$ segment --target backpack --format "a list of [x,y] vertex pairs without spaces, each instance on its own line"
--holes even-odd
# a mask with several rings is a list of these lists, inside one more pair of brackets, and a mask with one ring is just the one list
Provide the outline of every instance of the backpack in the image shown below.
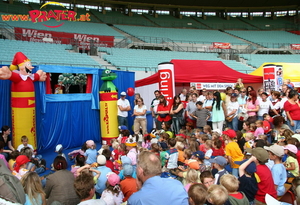
[[19,203],[24,204],[26,200],[25,195],[25,193],[22,185],[18,178],[11,174],[11,173],[4,164],[2,159],[1,161],[0,159],[0,197],[10,201]]

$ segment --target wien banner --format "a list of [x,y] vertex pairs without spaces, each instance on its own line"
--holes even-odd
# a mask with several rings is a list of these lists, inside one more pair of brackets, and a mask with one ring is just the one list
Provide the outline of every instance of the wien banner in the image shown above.
[[290,44],[291,49],[294,50],[300,50],[300,44]]
[[231,48],[231,44],[229,43],[217,42],[213,42],[213,46],[214,48],[223,49],[230,49]]
[[90,48],[91,40],[95,46],[98,47],[113,47],[114,45],[114,36],[102,36],[96,35],[82,34],[72,33],[58,32],[42,30],[31,29],[15,27],[14,29],[15,31],[16,36],[18,36],[20,40],[24,41],[39,42],[45,42],[59,44],[68,44],[77,45],[81,49],[89,50]]

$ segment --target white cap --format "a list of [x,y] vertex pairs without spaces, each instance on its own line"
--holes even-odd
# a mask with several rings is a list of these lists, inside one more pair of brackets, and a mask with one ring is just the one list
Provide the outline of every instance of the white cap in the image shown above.
[[126,96],[126,91],[125,93],[124,91],[119,94],[122,96]]

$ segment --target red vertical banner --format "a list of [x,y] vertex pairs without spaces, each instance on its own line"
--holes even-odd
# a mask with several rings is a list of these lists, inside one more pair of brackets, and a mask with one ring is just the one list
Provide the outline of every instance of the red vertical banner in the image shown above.
[[276,81],[275,76],[276,66],[274,65],[265,65],[263,68],[263,73],[264,73],[263,77],[264,83],[264,89],[265,91],[270,90],[275,90],[276,86]]
[[175,86],[174,71],[174,67],[173,63],[168,62],[166,63],[161,63],[158,65],[159,83],[159,89],[162,95],[164,95],[166,99],[169,103],[169,105],[172,105],[174,96],[175,96]]

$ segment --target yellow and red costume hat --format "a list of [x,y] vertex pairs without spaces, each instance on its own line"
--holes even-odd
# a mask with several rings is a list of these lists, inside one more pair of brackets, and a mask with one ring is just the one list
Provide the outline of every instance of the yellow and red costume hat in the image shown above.
[[12,71],[18,69],[18,66],[20,66],[24,63],[29,62],[31,61],[21,52],[17,52],[14,56],[12,63],[10,66],[10,70]]

